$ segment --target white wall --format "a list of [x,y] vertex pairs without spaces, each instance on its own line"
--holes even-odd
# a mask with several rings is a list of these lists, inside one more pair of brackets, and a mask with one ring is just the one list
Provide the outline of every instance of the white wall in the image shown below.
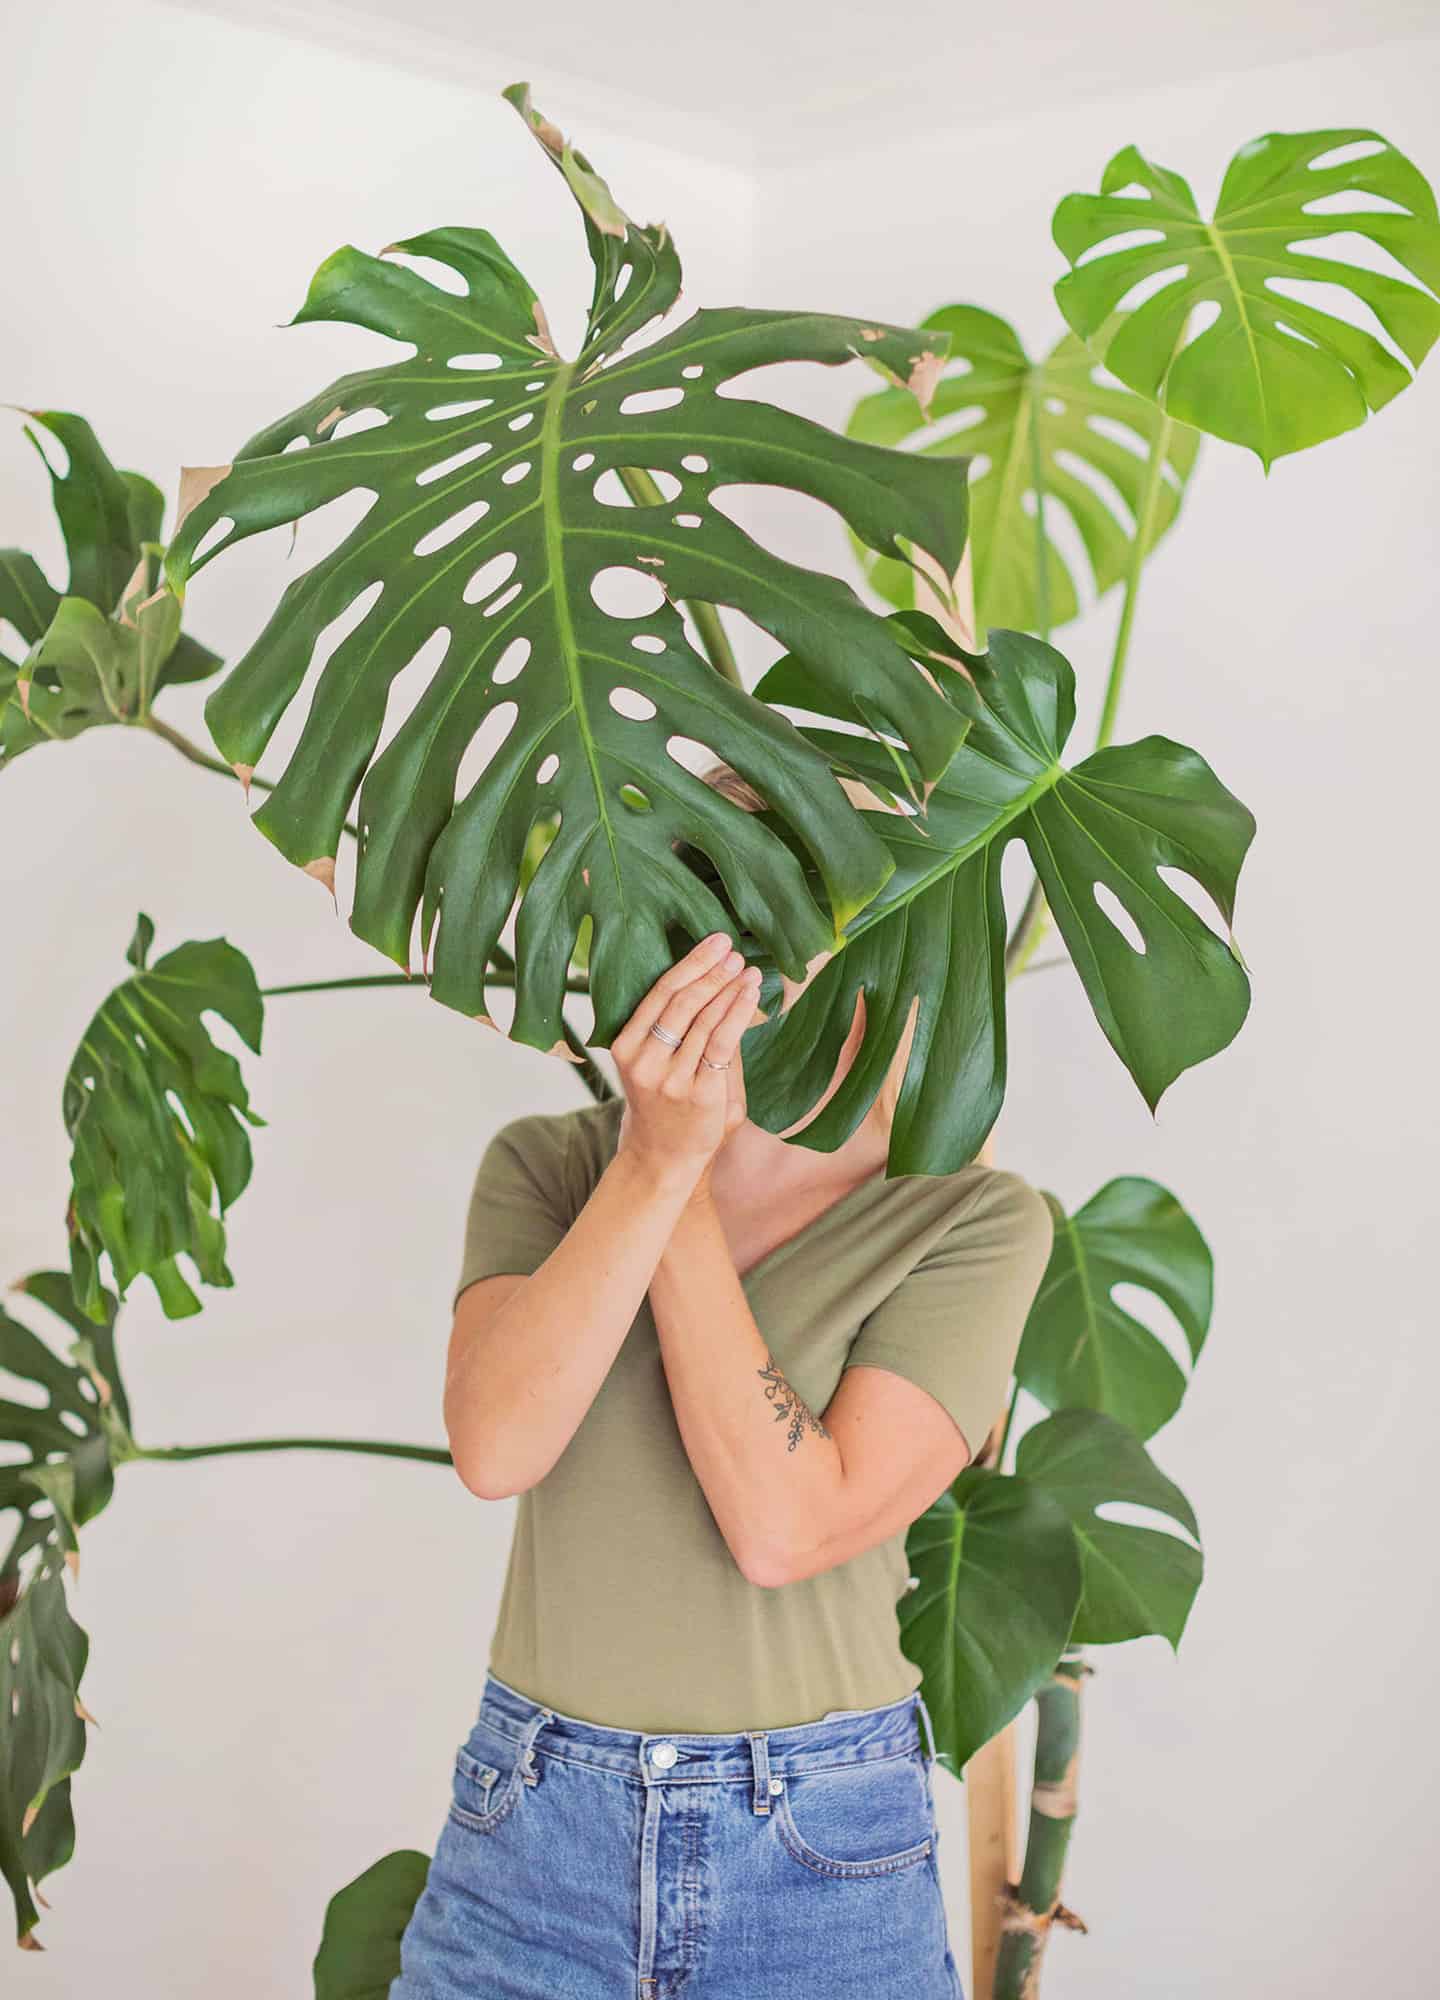
[[[1176,1191],[1208,1233],[1218,1262],[1212,1339],[1185,1408],[1154,1450],[1199,1509],[1210,1570],[1177,1660],[1158,1639],[1095,1658],[1075,1855],[1064,1895],[1093,1933],[1054,1941],[1045,1990],[1063,2000],[1431,1993],[1434,1967],[1392,1913],[1431,1906],[1436,1753],[1427,1682],[1439,1641],[1429,1480],[1438,1371],[1430,1267],[1436,1211],[1432,751],[1436,722],[1434,524],[1440,499],[1440,361],[1369,427],[1263,474],[1247,454],[1207,446],[1178,532],[1155,558],[1141,603],[1117,740],[1158,731],[1199,748],[1260,821],[1238,896],[1237,937],[1253,973],[1254,1008],[1233,1047],[1172,1087],[1153,1122],[1096,1027],[1070,968],[1026,979],[1012,998],[1012,1080],[999,1154],[1074,1207],[1115,1173],[1149,1173]],[[1057,198],[1096,185],[1105,160],[1127,141],[1188,176],[1207,205],[1234,147],[1266,130],[1371,124],[1435,173],[1440,43],[1406,45],[1104,103],[993,130],[826,161],[766,181],[756,245],[755,302],[820,304],[904,321],[958,299],[1005,313],[1037,353],[1062,329],[1048,289],[1062,266],[1048,232]],[[1091,740],[1118,605],[1057,637],[1082,677],[1077,751]],[[959,1896],[960,1793],[949,1787],[950,1875]],[[832,382],[807,408],[843,410],[845,386]]]
[[[1070,1901],[1093,1935],[1056,1940],[1047,1988],[1062,2000],[1316,1995],[1368,1984],[1401,2000],[1424,1989],[1423,1953],[1394,1913],[1428,1907],[1427,1792],[1436,1775],[1423,1691],[1437,1641],[1423,1469],[1438,1380],[1419,1314],[1430,1155],[1427,757],[1437,721],[1431,661],[1440,365],[1365,431],[1262,476],[1241,454],[1214,447],[1143,598],[1120,738],[1158,730],[1199,747],[1261,820],[1237,918],[1257,997],[1237,1044],[1173,1088],[1153,1125],[1064,969],[1027,979],[1013,999],[1013,1083],[1000,1154],[1074,1205],[1113,1173],[1149,1172],[1175,1189],[1208,1231],[1220,1264],[1217,1324],[1195,1390],[1157,1454],[1200,1508],[1211,1572],[1177,1662],[1155,1641],[1097,1661]],[[105,1990],[145,2000],[302,1991],[326,1897],[388,1847],[433,1843],[452,1752],[476,1700],[508,1533],[508,1509],[479,1507],[439,1468],[285,1455],[125,1471],[114,1507],[86,1533],[78,1610],[94,1641],[84,1695],[101,1722],[77,1785],[78,1859],[48,1884],[47,1954],[17,1967],[37,1995]],[[170,484],[180,462],[209,462],[356,359],[366,340],[341,328],[281,331],[321,256],[455,218],[494,227],[572,340],[589,290],[578,220],[558,179],[479,69],[453,84],[133,1],[118,19],[68,0],[32,22],[0,85],[0,107],[24,194],[6,203],[12,276],[0,395],[90,414],[113,456]],[[274,1002],[255,1079],[257,1173],[230,1231],[237,1289],[174,1325],[136,1288],[123,1352],[145,1442],[316,1432],[436,1441],[446,1307],[470,1173],[486,1134],[515,1111],[579,1101],[566,1070],[401,991]],[[1049,210],[1132,137],[1209,193],[1232,146],[1267,128],[1370,121],[1431,167],[1437,44],[1394,47],[768,175],[759,185],[603,127],[571,85],[536,96],[584,145],[635,214],[669,220],[687,263],[686,304],[816,305],[906,320],[954,297],[1006,311],[1037,346],[1051,333]],[[245,823],[239,796],[143,737],[101,732],[22,759],[0,785],[6,1158],[0,1277],[63,1259],[60,1079],[86,1017],[115,978],[137,907],[155,916],[158,947],[222,931],[253,956],[263,983],[386,969]],[[253,543],[195,583],[192,628],[233,654],[274,599],[285,554]],[[1,463],[8,540],[56,555],[44,485],[15,424]],[[1077,748],[1092,725],[1114,607],[1069,637],[1086,697]],[[765,392],[839,416],[859,383],[775,374]],[[767,507],[786,547],[846,562],[829,523]],[[957,1948],[964,1952],[962,1797],[943,1792]],[[200,736],[200,693],[166,707]]]

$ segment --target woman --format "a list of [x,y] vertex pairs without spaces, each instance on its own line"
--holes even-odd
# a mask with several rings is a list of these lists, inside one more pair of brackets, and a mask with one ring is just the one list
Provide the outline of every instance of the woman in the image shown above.
[[[444,1412],[457,1474],[477,1497],[519,1496],[514,1539],[479,1715],[454,1764],[451,1808],[403,1946],[393,2000],[846,2000],[953,2000],[960,1994],[936,1869],[932,1734],[894,1609],[908,1582],[904,1532],[965,1466],[1000,1409],[1024,1321],[1049,1255],[1052,1227],[1046,1202],[1022,1177],[975,1163],[947,1176],[885,1178],[890,1122],[909,1050],[906,1036],[877,1102],[851,1138],[829,1154],[790,1145],[746,1119],[740,1043],[754,1016],[758,977],[721,933],[705,939],[657,981],[611,1046],[624,1097],[573,1111],[516,1118],[489,1143],[474,1183],[448,1363]],[[853,1062],[863,1026],[858,1016],[829,1091]]]

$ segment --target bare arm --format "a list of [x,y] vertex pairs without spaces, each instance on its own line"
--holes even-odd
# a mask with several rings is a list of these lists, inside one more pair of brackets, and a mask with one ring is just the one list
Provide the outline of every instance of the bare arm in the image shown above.
[[[628,1097],[619,1148],[560,1244],[532,1274],[496,1274],[468,1286],[457,1301],[447,1360],[443,1415],[455,1468],[466,1486],[480,1497],[497,1498],[524,1490],[544,1477],[569,1442],[609,1371],[643,1300],[661,1253],[709,1158],[724,1136],[727,1099],[723,1075],[699,1067],[701,1053],[726,1062],[753,1015],[759,974],[745,972],[723,933],[696,947],[658,980],[611,1046]],[[674,1051],[648,1032],[662,1013],[684,1043]]]
[[822,1413],[811,1412],[780,1371],[750,1310],[717,1212],[704,1186],[681,1212],[649,1286],[667,1378],[686,1452],[738,1567],[753,1583],[772,1587],[802,1579],[843,1563],[908,1526],[943,1492],[968,1462],[970,1448],[951,1416],[926,1391],[888,1370],[863,1366],[848,1370]]

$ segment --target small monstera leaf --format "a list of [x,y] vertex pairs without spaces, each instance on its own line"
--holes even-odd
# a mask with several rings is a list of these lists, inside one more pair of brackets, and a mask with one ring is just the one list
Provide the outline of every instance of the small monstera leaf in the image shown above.
[[[1023,838],[1097,1020],[1153,1110],[1174,1077],[1228,1045],[1246,1016],[1250,987],[1233,943],[1218,937],[1162,875],[1168,867],[1194,879],[1231,924],[1239,871],[1255,821],[1197,753],[1160,736],[1099,750],[1069,769],[1059,761],[1074,719],[1074,672],[1055,649],[1025,634],[992,630],[986,655],[957,654],[935,621],[915,612],[893,616],[972,728],[920,813],[897,811],[886,748],[856,735],[807,726],[805,734],[847,778],[872,792],[874,822],[897,864],[883,891],[852,926],[846,944],[790,1007],[749,1031],[744,1042],[748,1109],[756,1122],[780,1132],[810,1111],[829,1083],[863,997],[864,1038],[839,1088],[804,1130],[803,1144],[828,1151],[844,1142],[874,1102],[914,1007],[917,1021],[893,1122],[889,1173],[951,1173],[973,1158],[998,1113],[1005,1089],[1003,849],[1011,838]],[[766,698],[823,714],[825,695],[793,655],[770,669],[757,690]],[[767,983],[760,1004],[769,1008],[776,992]]]
[[[444,288],[410,267],[344,247],[319,269],[297,321],[343,320],[409,344],[411,356],[347,376],[255,437],[185,520],[166,565],[177,590],[217,551],[358,492],[374,496],[359,525],[287,589],[268,625],[211,696],[205,712],[218,748],[244,773],[259,760],[337,620],[346,628],[318,675],[294,752],[254,819],[287,857],[327,881],[352,797],[361,825],[351,929],[408,969],[416,914],[436,1000],[484,1018],[486,961],[511,912],[533,822],[559,814],[560,826],[519,905],[513,1038],[546,1049],[558,1043],[567,963],[587,914],[596,1043],[608,1042],[686,937],[722,927],[726,908],[674,852],[682,840],[713,857],[735,909],[794,977],[876,893],[892,865],[883,844],[792,724],[713,671],[689,640],[680,604],[731,605],[807,659],[818,677],[904,747],[898,761],[913,791],[944,769],[965,724],[845,583],[779,559],[736,526],[716,502],[727,486],[792,487],[833,507],[870,546],[899,556],[903,540],[952,574],[962,554],[967,500],[959,468],[849,441],[797,414],[721,391],[749,371],[785,361],[875,360],[923,400],[943,354],[941,337],[865,320],[803,312],[703,309],[644,347],[624,348],[678,298],[681,266],[665,224],[633,224],[593,170],[515,86],[509,93],[579,202],[596,278],[580,354],[558,354],[533,289],[487,231],[446,227],[390,246],[450,273]],[[704,783],[669,752],[675,735],[718,752],[758,788],[814,869],[810,880],[788,841]],[[425,684],[385,747],[378,749],[393,685],[417,661]],[[621,474],[650,475],[661,499],[632,505]],[[492,755],[471,783],[462,765],[482,729]],[[653,609],[621,609],[615,587],[649,592]]]
[[1193,1364],[1198,1360],[1209,1328],[1213,1294],[1213,1261],[1203,1233],[1172,1193],[1148,1178],[1129,1176],[1111,1180],[1071,1216],[1049,1195],[1055,1231],[1050,1259],[1027,1321],[1016,1364],[1016,1380],[1050,1410],[1081,1408],[1109,1415],[1144,1440],[1160,1429],[1178,1410],[1189,1380],[1166,1346],[1145,1323],[1115,1301],[1113,1288],[1122,1283],[1143,1288],[1164,1303],[1180,1326]]
[[1122,1424],[1093,1410],[1061,1410],[1026,1433],[1017,1449],[1016,1474],[1060,1504],[1072,1524],[1080,1552],[1083,1588],[1069,1642],[1076,1645],[1110,1644],[1152,1634],[1163,1635],[1176,1649],[1202,1578],[1203,1558],[1195,1543],[1165,1529],[1103,1518],[1100,1509],[1125,1504],[1163,1516],[1198,1541],[1198,1526],[1187,1498],[1156,1466],[1139,1440]]
[[[848,436],[925,455],[969,455],[970,545],[975,613],[980,624],[1047,632],[1075,618],[1082,608],[1081,590],[1050,525],[1057,513],[1068,518],[1088,560],[1087,594],[1099,598],[1146,556],[1175,521],[1200,442],[1197,432],[1170,423],[1154,403],[1113,382],[1081,340],[1068,332],[1040,361],[1032,361],[1009,323],[977,307],[953,304],[928,316],[922,327],[949,335],[949,359],[925,414],[906,391],[889,387],[860,401],[851,418]],[[881,595],[901,609],[915,606],[915,570],[855,544],[869,580]]]
[[0,1870],[15,1900],[20,1945],[37,1950],[34,1885],[71,1858],[75,1839],[69,1779],[84,1757],[88,1716],[77,1694],[89,1651],[86,1636],[69,1614],[65,1572],[78,1566],[77,1530],[102,1510],[111,1496],[114,1465],[136,1455],[115,1349],[116,1300],[106,1292],[99,1326],[79,1311],[66,1273],[35,1272],[15,1289],[52,1311],[73,1333],[68,1360],[22,1323],[0,1309],[0,1444],[7,1448],[0,1469],[0,1513],[14,1512],[19,1522],[0,1566]]
[[48,469],[69,563],[69,578],[63,595],[52,586],[33,558],[19,550],[0,550],[0,619],[12,626],[29,649],[19,658],[0,651],[0,764],[45,741],[65,740],[99,724],[143,722],[160,687],[207,677],[220,663],[218,656],[179,630],[179,603],[161,581],[159,532],[164,502],[158,488],[137,473],[116,471],[83,418],[65,412],[29,412],[66,451],[64,471],[53,465],[35,431],[25,427]]
[[104,1315],[99,1260],[107,1255],[121,1296],[141,1272],[151,1277],[167,1317],[199,1312],[201,1302],[183,1275],[178,1259],[187,1255],[205,1283],[224,1287],[233,1282],[225,1258],[225,1213],[249,1182],[252,1160],[246,1127],[266,1122],[250,1109],[247,1089],[236,1058],[213,1041],[202,1017],[208,1011],[222,1016],[258,1055],[264,1007],[250,962],[223,938],[187,942],[147,965],[154,925],[142,913],[128,954],[137,971],[109,995],[89,1025],[67,1075],[63,1096],[64,1121],[72,1140],[71,1263],[77,1299],[90,1318]]
[[972,1466],[908,1530],[907,1553],[914,1584],[898,1603],[903,1651],[922,1671],[922,1693],[934,1724],[938,1759],[958,1775],[973,1753],[1009,1722],[1047,1679],[1064,1648],[1081,1594],[1081,1572],[1075,1533],[1058,1500],[1023,1479]]
[[385,2000],[401,1969],[400,1942],[427,1879],[430,1858],[415,1850],[398,1850],[384,1857],[335,1894],[327,1908],[321,1944],[313,1965],[315,2000]]
[[[1252,449],[1265,464],[1354,428],[1406,387],[1440,332],[1440,230],[1434,193],[1414,165],[1373,131],[1358,128],[1263,136],[1241,148],[1227,169],[1213,220],[1204,220],[1186,181],[1127,146],[1105,168],[1099,195],[1071,194],[1058,205],[1053,222],[1054,239],[1073,267],[1055,287],[1066,320],[1119,380],[1156,401],[1173,419]],[[1419,283],[1344,261],[1347,236],[1377,247]],[[1362,309],[1363,325],[1327,309],[1337,287]],[[1147,280],[1159,286],[1116,323],[1114,313]],[[1192,318],[1202,307],[1215,316],[1191,338]]]

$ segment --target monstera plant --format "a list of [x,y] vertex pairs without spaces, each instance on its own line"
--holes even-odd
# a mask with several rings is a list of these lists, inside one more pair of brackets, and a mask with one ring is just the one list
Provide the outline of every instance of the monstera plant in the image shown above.
[[[257,1057],[270,998],[373,983],[402,984],[493,1026],[492,995],[512,992],[508,1037],[565,1056],[596,1095],[612,1089],[595,1057],[685,942],[723,926],[762,964],[764,1018],[745,1043],[750,1115],[781,1131],[814,1104],[864,1003],[858,1056],[803,1143],[836,1148],[866,1114],[914,1015],[888,1171],[946,1173],[976,1157],[1006,1092],[1006,995],[1052,924],[1110,1048],[1152,1110],[1178,1074],[1224,1050],[1245,1021],[1250,985],[1231,925],[1254,818],[1199,753],[1164,736],[1111,740],[1146,559],[1177,523],[1203,432],[1276,456],[1346,429],[1401,388],[1440,330],[1440,231],[1425,181],[1376,134],[1270,135],[1241,150],[1208,223],[1179,179],[1129,149],[1056,215],[1065,331],[1038,362],[994,312],[951,303],[914,328],[825,313],[704,308],[667,327],[682,271],[666,225],[633,223],[593,167],[516,87],[506,93],[578,204],[595,283],[580,352],[561,356],[533,288],[488,231],[449,226],[323,263],[295,322],[340,321],[387,338],[386,358],[332,382],[217,466],[187,473],[177,529],[162,547],[156,490],[113,468],[80,418],[41,416],[69,462],[51,475],[72,571],[63,593],[23,554],[0,555],[0,611],[26,647],[0,680],[0,752],[9,757],[103,721],[142,723],[194,761],[261,794],[259,832],[334,894],[340,840],[357,845],[351,927],[401,971],[264,988],[228,939],[183,942],[152,962],[149,918],[134,925],[127,976],[98,1007],[66,1077],[71,1273],[33,1276],[23,1288],[76,1336],[67,1356],[19,1320],[0,1320],[0,1365],[28,1387],[0,1410],[0,1497],[20,1518],[0,1579],[0,1862],[33,1947],[38,1883],[71,1855],[70,1780],[83,1754],[85,1637],[69,1616],[65,1572],[123,1463],[308,1447],[447,1461],[443,1448],[359,1440],[271,1438],[143,1449],[135,1443],[113,1348],[119,1302],[142,1274],[172,1316],[229,1282],[224,1217],[251,1175],[249,1084],[206,1022],[220,1016]],[[1214,1273],[1202,1230],[1168,1189],[1124,1175],[1070,1212],[1052,1195],[1055,1247],[1022,1340],[1010,1403],[977,1459],[911,1530],[902,1640],[921,1671],[943,1764],[961,1773],[1033,1697],[1040,1711],[1029,1847],[975,1997],[1033,1994],[1061,1904],[1087,1649],[1156,1633],[1178,1645],[1202,1573],[1196,1514],[1148,1448],[1184,1400],[1188,1371],[1115,1289],[1141,1287],[1179,1324],[1192,1368],[1210,1330]],[[286,588],[249,650],[227,669],[180,630],[191,579],[252,534],[306,521],[338,501],[350,527]],[[385,1993],[428,1859],[407,1849],[380,1859],[331,1902],[313,1971],[319,2000]],[[780,486],[824,502],[848,527],[871,601],[841,578],[782,559],[742,527],[727,488]],[[855,361],[881,376],[842,433],[735,391],[745,374],[779,363]],[[1076,678],[1051,635],[1115,588],[1124,594],[1096,742],[1075,752]],[[214,755],[153,710],[169,683],[205,675]],[[1317,255],[1338,210],[1417,282]],[[1379,331],[1295,303],[1282,287],[1323,267]],[[727,611],[771,641],[775,662],[747,688],[731,648]],[[752,812],[697,775],[697,753],[723,758],[759,797]],[[1034,875],[1013,920],[1002,892],[1002,861],[1019,841]],[[277,775],[258,768],[304,690],[305,716]],[[788,1011],[779,993],[821,951],[835,956]],[[564,1012],[578,991],[594,1008],[586,1037]],[[1041,1414],[1019,1426],[1021,1389]]]

